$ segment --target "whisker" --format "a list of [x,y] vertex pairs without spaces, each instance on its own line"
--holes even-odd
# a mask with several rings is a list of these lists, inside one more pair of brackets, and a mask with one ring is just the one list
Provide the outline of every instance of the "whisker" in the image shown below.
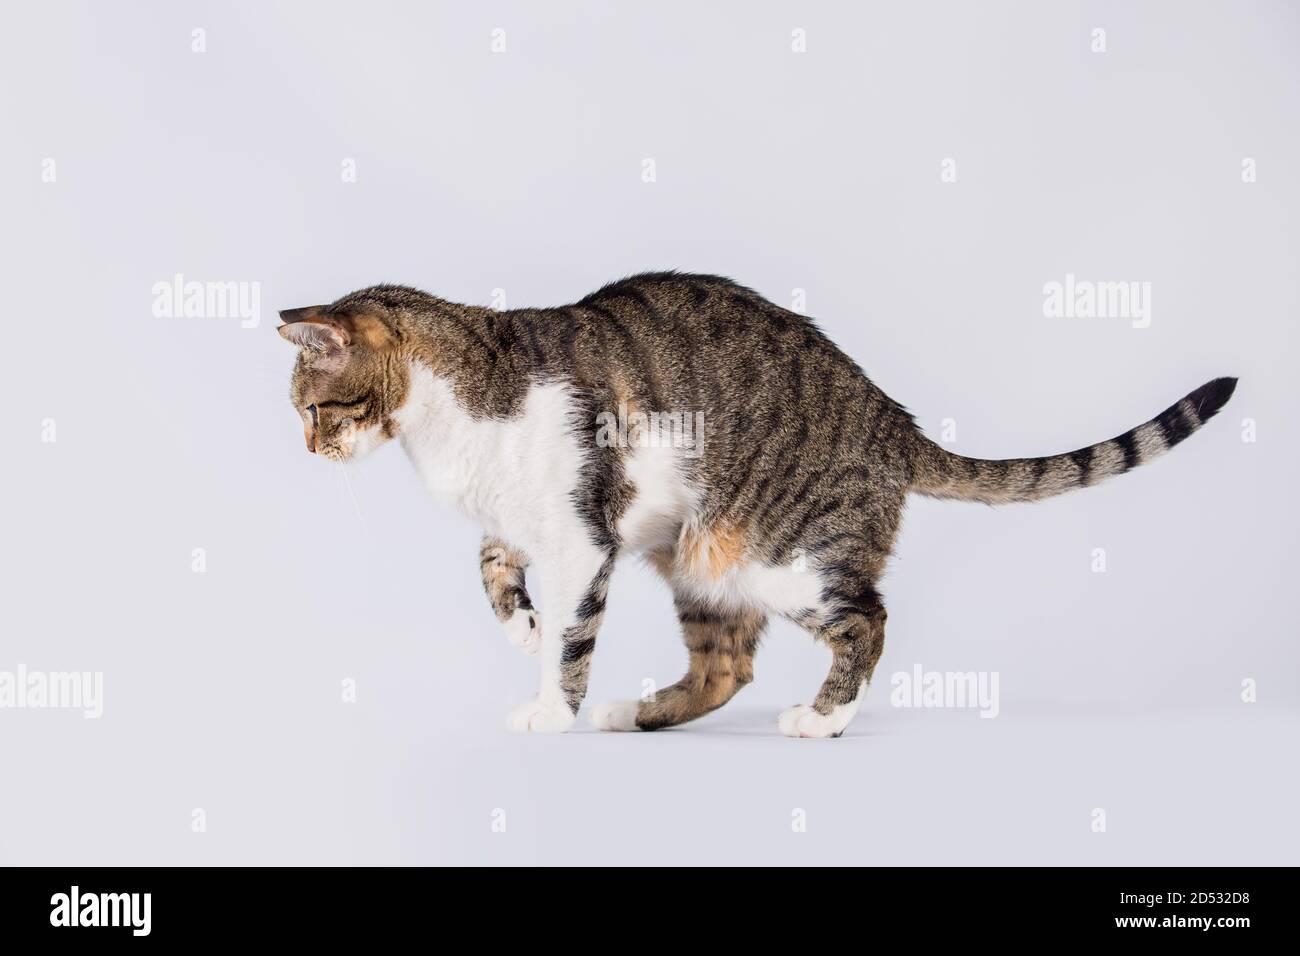
[[357,516],[363,527],[369,528],[361,512],[358,500],[356,496],[345,464],[341,460],[338,464],[343,477],[349,495],[352,501]]

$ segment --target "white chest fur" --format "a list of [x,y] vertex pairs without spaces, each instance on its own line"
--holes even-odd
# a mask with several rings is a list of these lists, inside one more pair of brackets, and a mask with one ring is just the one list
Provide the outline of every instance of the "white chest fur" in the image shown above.
[[440,500],[453,505],[483,524],[485,529],[527,549],[545,541],[549,532],[576,521],[570,494],[578,483],[582,455],[573,431],[572,405],[567,388],[557,383],[533,385],[525,398],[522,413],[509,419],[475,419],[459,406],[449,383],[420,365],[412,366],[409,396],[396,416],[402,444],[430,492]]

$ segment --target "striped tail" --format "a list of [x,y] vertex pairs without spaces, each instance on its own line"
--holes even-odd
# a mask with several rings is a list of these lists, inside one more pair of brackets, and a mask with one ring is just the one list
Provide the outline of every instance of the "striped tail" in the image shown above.
[[1038,458],[991,460],[969,458],[950,453],[923,436],[914,461],[915,475],[911,490],[930,497],[983,502],[989,504],[1036,501],[1094,484],[1154,459],[1187,438],[1224,406],[1235,390],[1237,378],[1218,378],[1200,387],[1152,419],[1118,437],[1065,454]]

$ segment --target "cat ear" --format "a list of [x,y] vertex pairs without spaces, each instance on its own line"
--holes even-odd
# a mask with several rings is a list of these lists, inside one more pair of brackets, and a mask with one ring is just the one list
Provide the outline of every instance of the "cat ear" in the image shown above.
[[336,319],[319,314],[321,306],[280,311],[279,316],[286,323],[278,328],[278,332],[285,340],[302,348],[323,352],[330,352],[345,348],[351,344],[351,332],[345,324]]
[[277,328],[282,337],[298,346],[324,352],[334,352],[358,343],[376,352],[392,347],[399,337],[394,327],[379,316],[365,312],[326,312],[328,306],[316,306],[304,308],[280,311],[280,317],[286,324]]
[[317,316],[328,307],[324,305],[317,305],[309,307],[283,310],[279,311],[278,315],[282,322],[286,323],[295,323],[312,317]]

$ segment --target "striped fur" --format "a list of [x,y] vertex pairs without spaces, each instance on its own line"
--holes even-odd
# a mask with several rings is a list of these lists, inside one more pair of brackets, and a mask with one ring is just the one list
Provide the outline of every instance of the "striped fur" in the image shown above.
[[1234,393],[1236,378],[1220,378],[1203,385],[1150,420],[1113,439],[1064,454],[1039,458],[995,460],[974,459],[953,454],[918,434],[912,490],[927,496],[998,504],[1042,500],[1119,475],[1157,458],[1181,442],[1217,413]]
[[[766,615],[756,612],[722,612],[679,592],[675,594],[676,609],[689,655],[688,672],[681,680],[656,692],[647,699],[604,706],[592,719],[600,730],[652,730],[687,722],[721,707],[753,679],[753,660],[767,622]],[[650,564],[672,583],[674,553],[658,552],[649,556]]]
[[679,609],[679,618],[689,655],[688,672],[680,681],[655,693],[651,698],[639,702],[635,722],[638,729],[653,730],[692,720],[722,706],[753,680],[753,659],[766,623],[765,617],[759,614],[721,613],[702,608]]
[[592,580],[577,609],[574,623],[562,632],[560,687],[565,702],[575,716],[586,693],[595,641],[605,610],[609,579],[613,569],[614,559],[612,553],[601,566],[597,574]]
[[528,559],[521,552],[495,537],[488,535],[482,541],[480,552],[480,568],[485,591],[496,615],[503,623],[511,619],[517,611],[533,611],[533,606],[525,585],[525,572],[528,566]]
[[498,538],[487,534],[483,539],[480,550],[480,569],[484,588],[494,612],[503,625],[510,641],[530,654],[536,654],[540,648],[540,616],[534,607],[525,585],[525,573],[529,562],[524,554]]
[[[511,640],[542,658],[539,695],[512,711],[510,727],[535,731],[568,730],[584,698],[613,568],[623,554],[645,555],[671,585],[690,659],[687,675],[652,699],[598,707],[592,719],[606,729],[654,729],[689,721],[722,705],[750,681],[759,638],[770,616],[790,618],[832,649],[831,670],[812,703],[783,711],[778,725],[791,736],[838,736],[852,719],[883,650],[886,611],[877,586],[894,545],[907,493],[994,503],[1032,501],[1096,483],[1152,459],[1183,440],[1218,411],[1233,393],[1235,379],[1216,379],[1125,435],[1065,455],[991,462],[951,454],[923,436],[906,410],[887,396],[809,320],[721,277],[656,272],[614,282],[569,306],[499,312],[451,303],[411,288],[377,285],[325,305],[285,312],[280,334],[300,348],[290,390],[310,450],[336,460],[352,460],[396,437],[432,493],[480,521],[488,532],[479,555],[484,587]],[[600,440],[598,421],[615,412],[675,415],[704,422],[698,447],[652,447]],[[544,570],[538,610],[524,580],[530,557]]]

